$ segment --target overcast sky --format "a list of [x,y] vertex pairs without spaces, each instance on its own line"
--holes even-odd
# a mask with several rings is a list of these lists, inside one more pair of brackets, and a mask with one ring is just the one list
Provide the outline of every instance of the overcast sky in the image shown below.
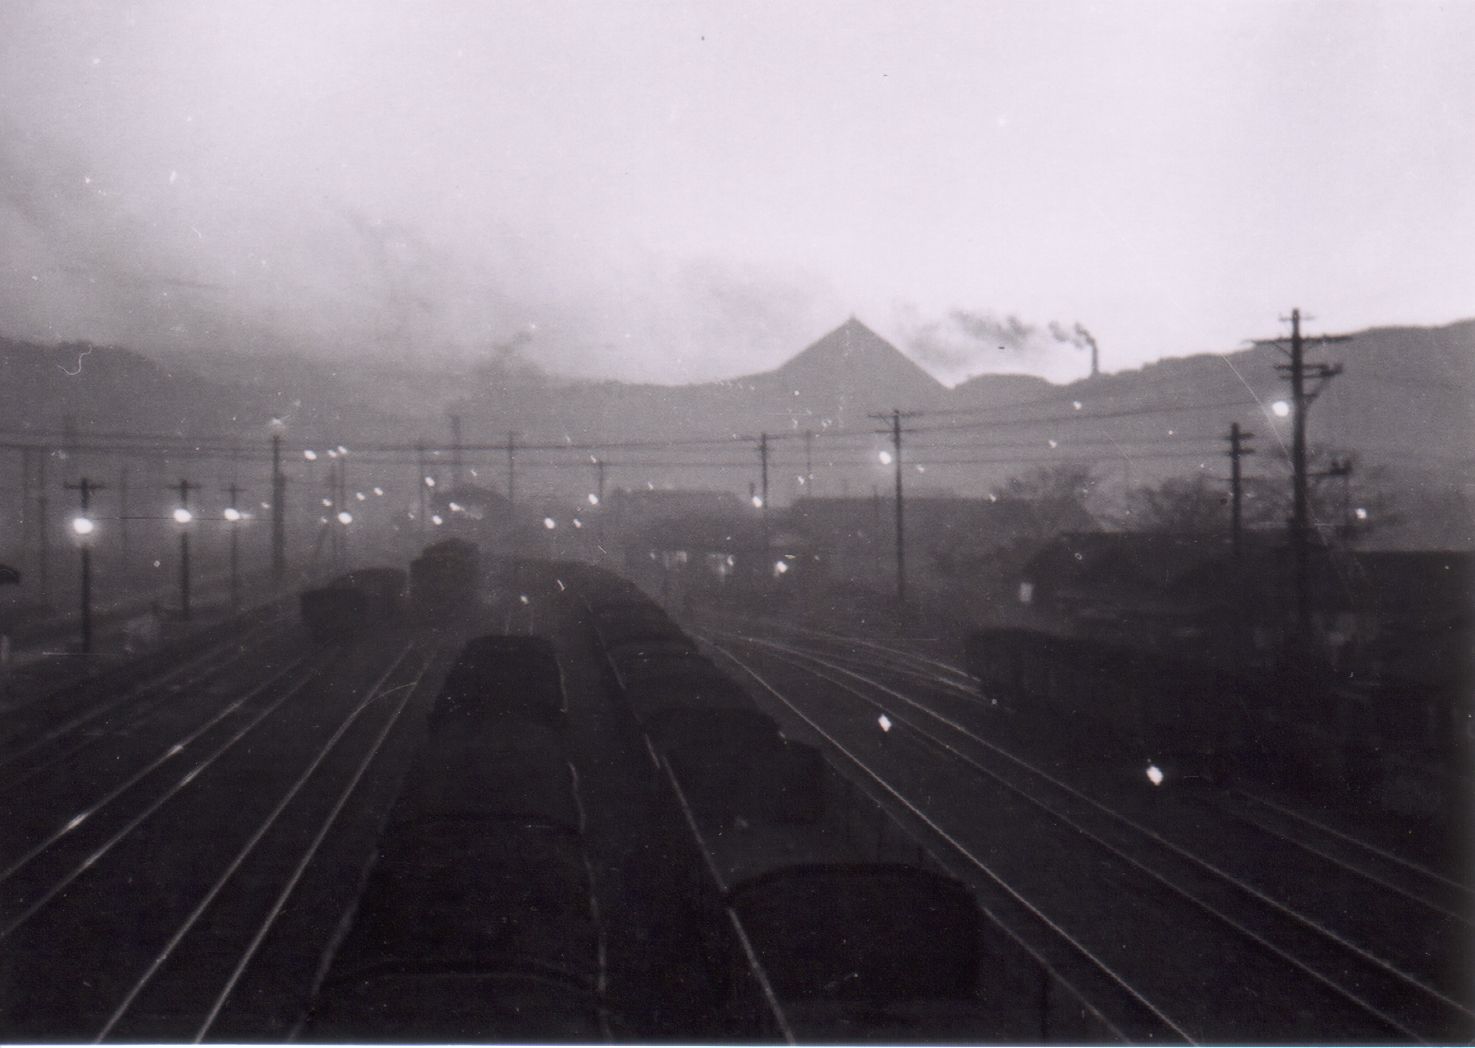
[[950,381],[981,371],[1030,371],[1063,380],[1085,372],[1088,354],[1063,336],[1079,322],[1096,335],[1108,371],[1277,333],[1279,316],[1297,304],[1332,331],[1389,323],[1443,323],[1475,314],[1475,3],[1450,3],[713,3],[65,2],[4,0],[0,19],[0,332],[191,348],[297,346],[324,352],[463,353],[518,339],[545,367],[576,374],[678,381],[767,369],[854,313]]

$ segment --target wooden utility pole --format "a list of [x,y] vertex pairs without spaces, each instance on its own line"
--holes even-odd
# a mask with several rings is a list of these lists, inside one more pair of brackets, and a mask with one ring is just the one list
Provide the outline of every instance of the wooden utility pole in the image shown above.
[[463,483],[463,456],[462,419],[459,414],[449,414],[452,443],[452,489],[460,489]]
[[896,570],[897,601],[900,608],[906,609],[906,587],[904,533],[904,513],[902,427],[902,419],[910,414],[894,409],[889,416],[884,414],[873,414],[868,417],[882,421],[891,421],[889,432],[892,439],[895,474],[895,528],[896,548],[895,552]]
[[1227,438],[1231,446],[1228,452],[1231,463],[1231,540],[1233,557],[1240,558],[1242,551],[1242,480],[1241,461],[1242,457],[1256,453],[1243,442],[1253,437],[1253,433],[1242,432],[1238,423],[1233,423]]
[[272,573],[274,585],[280,587],[284,581],[286,566],[285,514],[285,495],[286,481],[282,470],[281,455],[281,433],[273,433],[271,438],[272,460]]
[[[1294,584],[1296,595],[1296,625],[1299,641],[1309,639],[1311,632],[1312,606],[1310,568],[1310,549],[1311,525],[1309,507],[1309,482],[1307,466],[1307,415],[1309,408],[1330,380],[1343,372],[1340,364],[1307,364],[1305,360],[1306,345],[1301,330],[1301,315],[1299,309],[1293,309],[1289,321],[1292,327],[1289,348],[1277,340],[1270,340],[1289,360],[1276,366],[1278,371],[1289,378],[1291,386],[1293,501],[1289,530],[1294,566]],[[1349,341],[1349,336],[1321,336],[1315,341],[1322,343]],[[1315,385],[1308,390],[1308,379],[1315,380]]]
[[507,470],[508,474],[507,485],[509,510],[515,509],[516,495],[515,491],[516,475],[515,457],[517,436],[515,432],[509,431],[507,443]]
[[769,509],[769,435],[765,432],[760,434],[758,448],[761,473],[761,486],[760,505],[762,541],[766,565],[770,552]]
[[428,497],[429,479],[425,444],[421,442],[416,445],[417,458],[418,519],[420,538],[423,545],[426,536],[428,521]]

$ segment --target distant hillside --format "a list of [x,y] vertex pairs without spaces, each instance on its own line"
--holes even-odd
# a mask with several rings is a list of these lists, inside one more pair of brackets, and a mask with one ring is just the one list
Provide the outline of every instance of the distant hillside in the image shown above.
[[[893,478],[875,459],[884,441],[868,415],[898,409],[923,412],[909,420],[906,459],[916,486],[977,496],[1028,470],[1068,460],[1093,465],[1101,499],[1119,501],[1124,489],[1187,473],[1226,474],[1223,437],[1233,421],[1255,435],[1249,473],[1282,474],[1291,427],[1268,408],[1287,393],[1273,346],[1179,358],[1059,386],[1022,374],[981,376],[949,390],[853,317],[774,370],[719,382],[676,386],[571,380],[494,358],[475,368],[377,360],[334,365],[290,355],[169,357],[161,363],[131,350],[80,346],[44,347],[0,340],[0,405],[10,430],[56,431],[71,415],[82,432],[115,430],[254,435],[274,413],[288,416],[295,439],[447,441],[447,411],[460,413],[467,443],[497,443],[514,431],[524,443],[700,441],[668,448],[611,448],[606,455],[612,485],[716,487],[742,491],[757,478],[756,435],[770,433],[773,496],[780,504],[803,494],[804,433],[813,431],[814,494],[888,490]],[[1308,360],[1342,363],[1345,371],[1323,390],[1310,413],[1310,442],[1359,455],[1360,481],[1395,487],[1406,504],[1408,542],[1475,545],[1448,496],[1455,488],[1475,496],[1475,320],[1435,328],[1381,328],[1355,333],[1352,341],[1309,350]],[[535,485],[558,482],[528,457]]]
[[211,373],[208,377],[176,355],[157,360],[130,349],[78,343],[50,346],[0,339],[0,410],[6,432],[60,433],[70,419],[79,434],[117,432],[160,433],[191,437],[263,435],[271,417],[285,417],[301,438],[325,439],[338,433],[401,428],[407,420],[384,413],[370,400],[359,398],[328,369],[292,355],[250,360],[214,357],[206,361]]

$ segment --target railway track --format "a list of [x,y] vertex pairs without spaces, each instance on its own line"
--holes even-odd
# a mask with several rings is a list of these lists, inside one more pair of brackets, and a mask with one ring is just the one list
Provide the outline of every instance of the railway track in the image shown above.
[[424,685],[443,667],[437,641],[414,637],[393,645],[356,645],[296,654],[268,668],[246,657],[212,687],[175,700],[168,710],[131,707],[128,728],[77,759],[86,774],[38,773],[24,784],[30,804],[50,815],[7,837],[0,878],[0,951],[27,961],[0,967],[0,1007],[7,1039],[118,1040],[268,1040],[284,1036],[299,1016],[317,968],[343,912],[352,905],[355,875],[370,853],[394,783],[409,727],[408,708],[427,702]]
[[[1147,824],[1141,815],[1117,811],[1045,769],[987,740],[978,720],[959,714],[957,670],[876,645],[838,656],[829,638],[802,637],[802,644],[727,635],[722,643],[745,648],[746,655],[725,651],[776,699],[827,737],[856,769],[891,793],[906,815],[930,823],[944,851],[965,856],[981,879],[1038,913],[1076,948],[1076,967],[1100,975],[1139,1012],[1143,1004],[1162,1021],[1165,1034],[1188,1040],[1260,1037],[1370,1038],[1436,1042],[1468,1037],[1473,1014],[1459,982],[1460,963],[1430,963],[1428,943],[1442,959],[1459,958],[1458,938],[1469,930],[1458,911],[1435,912],[1367,879],[1361,871],[1302,852],[1320,865],[1296,865],[1302,890],[1298,896],[1283,883],[1255,883],[1254,857],[1265,854],[1266,840],[1238,832],[1232,843],[1250,850],[1251,862],[1232,864],[1210,850],[1219,827],[1187,847]],[[1013,811],[1040,848],[1047,824],[1051,859],[1118,886],[1124,894],[1105,897],[1096,920],[1025,867],[1011,879],[997,859],[990,864],[965,805],[939,799],[950,795]],[[1305,905],[1318,890],[1323,903],[1332,895],[1355,899],[1370,921],[1345,921],[1339,929]],[[1195,958],[1183,971],[1165,979],[1162,965],[1140,964],[1140,956],[1181,957],[1185,943],[1195,943],[1224,960],[1223,969]],[[1111,943],[1094,924],[1116,929],[1140,944],[1128,957],[1109,961]],[[1410,933],[1391,941],[1370,939],[1391,924]],[[1242,985],[1228,987],[1216,971],[1232,970]],[[1268,1019],[1266,1002],[1277,1002],[1282,1018]],[[817,700],[814,681],[822,682],[831,697]],[[1250,973],[1263,983],[1245,995]],[[1157,942],[1146,932],[1155,923],[1163,929]],[[1111,918],[1130,911],[1138,915],[1126,923]],[[1257,1015],[1256,1026],[1244,1027],[1242,1015]],[[890,730],[874,730],[881,716]],[[1258,1011],[1244,1012],[1258,996]],[[1204,1007],[1215,996],[1221,1007]]]

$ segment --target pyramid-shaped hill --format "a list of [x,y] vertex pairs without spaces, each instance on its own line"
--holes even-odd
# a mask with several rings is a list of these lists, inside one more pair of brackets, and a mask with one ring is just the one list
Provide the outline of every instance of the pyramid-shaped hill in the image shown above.
[[853,317],[774,370],[736,380],[757,390],[795,397],[814,407],[819,402],[829,402],[835,414],[853,417],[858,412],[886,410],[893,407],[928,407],[945,394],[946,387],[910,358],[858,320]]

